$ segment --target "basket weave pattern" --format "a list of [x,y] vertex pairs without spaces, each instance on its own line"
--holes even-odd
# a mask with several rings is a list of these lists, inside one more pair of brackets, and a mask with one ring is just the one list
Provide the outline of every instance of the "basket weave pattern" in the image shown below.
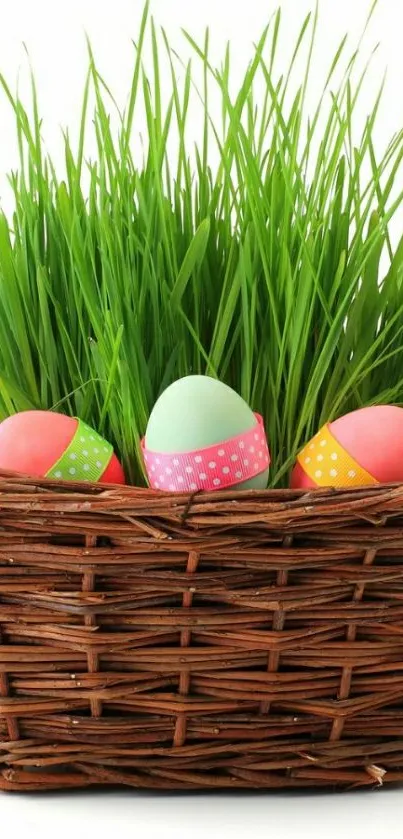
[[21,791],[120,784],[149,789],[340,787],[371,786],[403,780],[403,486],[374,487],[350,491],[223,493],[197,496],[165,495],[147,490],[38,482],[3,475],[0,485],[0,789]]

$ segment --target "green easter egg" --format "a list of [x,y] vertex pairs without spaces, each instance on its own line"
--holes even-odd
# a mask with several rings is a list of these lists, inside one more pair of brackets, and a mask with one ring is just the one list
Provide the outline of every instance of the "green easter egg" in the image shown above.
[[[151,451],[168,454],[186,452],[201,449],[220,443],[251,429],[256,425],[256,417],[245,401],[233,390],[222,382],[210,377],[199,375],[191,375],[178,380],[167,388],[158,399],[150,416],[145,439],[146,447]],[[233,489],[266,489],[268,481],[269,468],[259,475],[235,485]]]

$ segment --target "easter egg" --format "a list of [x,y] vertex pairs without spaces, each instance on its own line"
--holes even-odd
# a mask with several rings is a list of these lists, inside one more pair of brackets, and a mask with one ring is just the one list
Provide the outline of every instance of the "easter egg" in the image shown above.
[[153,488],[169,491],[217,490],[231,487],[241,490],[267,488],[270,459],[262,418],[253,412],[244,400],[232,389],[216,379],[201,375],[191,375],[176,381],[163,392],[152,410],[143,443],[143,455],[150,484]]
[[311,488],[317,486],[331,486],[338,487],[361,486],[403,481],[403,409],[393,406],[384,405],[367,407],[350,413],[325,426],[304,448],[299,454],[291,479],[291,488]]
[[94,482],[124,484],[125,479],[122,467],[114,453],[111,445],[81,420],[48,411],[26,411],[11,416],[0,423],[0,469],[20,473],[34,477],[47,477],[59,480],[89,481]]

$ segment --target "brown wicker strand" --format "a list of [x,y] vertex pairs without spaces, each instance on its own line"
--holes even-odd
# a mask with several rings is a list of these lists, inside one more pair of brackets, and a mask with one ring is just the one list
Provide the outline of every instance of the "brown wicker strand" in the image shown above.
[[[16,718],[11,716],[6,715],[5,719],[7,730],[10,740],[18,740],[20,735],[19,736],[18,722]],[[1,671],[0,672],[0,698],[3,697],[4,698],[9,697],[9,681],[6,673]],[[2,635],[0,631],[0,646],[3,642],[2,639]]]
[[[83,593],[89,593],[95,590],[95,574],[90,570],[83,574],[82,587]],[[87,654],[88,668],[89,673],[97,673],[99,669],[99,656],[90,648]],[[95,717],[101,717],[102,713],[102,704],[99,698],[94,695],[90,699],[90,705],[91,715]],[[96,616],[92,613],[84,615],[84,624],[88,627],[96,627]],[[86,547],[91,548],[96,545],[96,537],[87,536],[85,541]],[[72,674],[72,678],[75,678],[75,674]]]
[[[340,700],[348,699],[351,688],[351,682],[353,671],[352,667],[347,666],[342,669],[340,688],[338,694]],[[340,717],[333,720],[330,736],[330,740],[338,740],[341,736],[344,725],[344,719]],[[353,602],[357,603],[361,602],[364,594],[365,583],[358,583],[355,587],[353,594]],[[365,552],[363,563],[364,566],[371,566],[374,562],[376,558],[376,550],[370,549]],[[356,638],[357,628],[356,624],[349,623],[347,627],[346,636],[346,640],[350,642],[354,642]]]
[[[279,631],[283,630],[285,622],[285,613],[283,609],[280,609],[273,613],[272,628],[275,631]],[[280,659],[280,653],[277,651],[270,651],[268,657],[268,672],[274,673],[278,670]],[[279,587],[283,587],[287,586],[288,580],[288,572],[285,570],[280,570],[277,575],[277,584]],[[260,707],[260,711],[263,715],[269,713],[270,709],[270,701],[263,701]],[[292,545],[292,536],[286,536],[283,541],[283,546],[287,548]]]
[[[173,744],[178,747],[184,745],[186,738],[186,714],[182,713],[178,715],[175,728]],[[190,689],[190,674],[189,670],[185,669],[180,671],[179,684],[179,694],[183,696],[188,696]],[[196,572],[199,560],[199,555],[195,552],[190,552],[188,559],[186,571],[187,574],[193,574]],[[191,630],[187,628],[181,631],[180,640],[180,648],[189,647],[191,643]],[[183,593],[183,607],[188,610],[192,605],[194,590],[192,587]]]

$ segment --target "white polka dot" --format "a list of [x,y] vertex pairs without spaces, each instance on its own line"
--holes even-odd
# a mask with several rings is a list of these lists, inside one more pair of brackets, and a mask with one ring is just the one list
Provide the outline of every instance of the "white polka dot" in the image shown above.
[[89,472],[90,468],[89,464],[84,464],[83,469],[83,470],[87,472],[88,470]]
[[184,481],[184,480],[183,476],[178,476],[177,479],[178,483],[182,484]]
[[159,487],[159,483],[157,482],[155,482],[154,486],[158,489]]
[[193,490],[197,490],[197,485],[195,483],[191,483],[190,485],[190,489]]
[[323,455],[319,454],[321,455],[318,455],[316,459],[317,459],[318,462],[320,462],[324,460],[324,459]]
[[61,478],[62,476],[62,472],[58,470],[58,472],[57,470],[54,474],[54,476],[57,478]]
[[105,445],[103,448],[104,453],[107,453],[108,451],[108,449]]
[[336,454],[335,452],[330,455],[330,459],[333,461],[337,461],[338,457],[337,452]]
[[213,481],[213,485],[215,486],[219,486],[221,483],[220,479],[216,478]]
[[250,454],[251,453],[254,453],[255,451],[255,447],[253,446],[252,445],[249,449]]
[[215,461],[211,461],[210,463],[209,461],[209,465],[208,463],[210,469],[215,469],[216,467],[216,463]]
[[193,472],[193,467],[189,466],[187,466],[185,470],[187,474],[192,474]]
[[225,450],[223,449],[219,449],[217,453],[219,457],[221,457],[225,456]]
[[149,457],[147,453],[144,453],[144,458],[146,462],[148,461]]
[[244,459],[243,462],[244,465],[247,466],[249,465],[249,461],[248,459]]
[[202,461],[202,457],[198,455],[198,456],[195,457],[195,462],[197,463],[201,463]]
[[231,460],[232,462],[236,462],[238,460],[238,456],[237,454],[233,454],[232,456],[231,454]]
[[69,474],[74,475],[75,475],[76,471],[77,470],[73,467],[69,468]]
[[259,465],[256,461],[254,464],[254,469],[256,472],[259,468]]
[[176,468],[179,464],[179,461],[176,457],[174,460],[173,458],[173,464]]
[[103,465],[101,461],[97,460],[96,463],[97,468],[100,469],[102,466]]
[[160,475],[159,478],[160,483],[163,483],[165,479],[164,475]]
[[304,462],[306,463],[304,464],[309,464],[311,462],[311,458],[310,457],[306,457]]
[[246,444],[242,441],[239,442],[239,447],[240,449],[244,449],[245,445]]
[[69,454],[71,455],[69,456],[72,461],[73,459],[73,461],[77,459],[77,455],[75,453],[71,453],[73,454]]
[[322,476],[322,472],[321,470],[317,470],[315,473],[315,477],[317,478],[321,478]]
[[152,465],[151,466],[151,471],[154,472],[156,471],[156,468],[154,464]]
[[89,438],[91,441],[95,441],[95,437],[92,435],[91,434]]
[[242,477],[242,472],[238,471],[235,473],[235,477],[239,479]]
[[312,450],[314,449],[314,444],[310,444],[309,449]]
[[348,473],[348,477],[351,478],[355,478],[356,476],[356,471],[352,470],[351,469]]
[[83,456],[87,457],[89,453],[88,450],[83,450],[82,452]]
[[259,451],[258,455],[261,460],[263,457],[263,452],[261,451]]
[[160,459],[158,458],[156,458],[156,464],[159,465],[160,465]]
[[256,441],[260,440],[259,439],[259,436],[256,432],[254,435],[255,442]]
[[81,436],[80,438],[80,442],[83,443],[85,443],[85,437]]
[[174,484],[170,484],[169,487],[170,491],[174,491],[175,490],[175,486]]
[[206,480],[207,478],[207,477],[206,473],[203,472],[199,474],[199,479],[202,480]]
[[325,447],[327,445],[327,441],[326,440],[322,440],[320,444],[321,447]]
[[331,469],[329,474],[332,478],[337,477],[338,473],[336,469]]
[[165,470],[165,472],[167,475],[171,475],[172,473],[172,469],[169,467],[168,466]]
[[230,471],[229,467],[224,467],[222,470],[223,474],[228,474]]
[[94,448],[93,451],[96,455],[97,454],[99,453],[99,448]]

